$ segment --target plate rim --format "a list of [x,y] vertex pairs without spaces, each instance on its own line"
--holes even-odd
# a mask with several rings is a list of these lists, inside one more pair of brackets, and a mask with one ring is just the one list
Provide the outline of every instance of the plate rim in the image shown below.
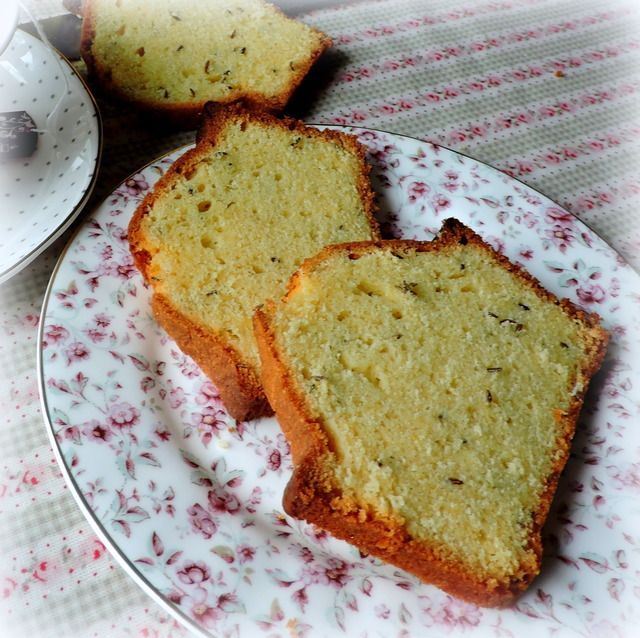
[[536,187],[529,184],[518,177],[510,175],[505,171],[487,162],[467,153],[433,141],[379,128],[354,125],[341,125],[325,123],[314,123],[310,122],[306,125],[321,128],[346,129],[376,132],[412,141],[416,141],[434,146],[479,164],[505,176],[544,198],[573,217],[577,222],[581,224],[597,237],[616,257],[623,265],[631,269],[636,275],[640,276],[640,266],[636,268],[613,246],[586,222],[581,219],[574,213]]
[[18,27],[21,35],[25,36],[27,40],[35,41],[46,50],[59,57],[60,61],[68,66],[72,74],[79,80],[94,108],[96,116],[98,139],[96,160],[93,169],[93,174],[83,194],[62,222],[36,246],[29,252],[21,257],[18,261],[0,273],[0,285],[17,274],[27,266],[63,234],[67,231],[85,207],[94,192],[99,176],[104,145],[103,122],[101,113],[96,99],[85,80],[76,70],[71,63],[59,50],[52,46],[49,47],[39,39]]
[[[154,587],[143,574],[124,553],[98,519],[82,494],[64,458],[54,432],[53,424],[49,414],[43,371],[45,316],[51,297],[56,276],[61,268],[66,256],[77,237],[83,229],[84,224],[79,224],[62,250],[51,273],[46,289],[41,307],[37,334],[38,338],[37,346],[36,369],[40,404],[44,425],[60,470],[81,512],[95,533],[130,578],[165,611],[174,616],[187,630],[191,631],[200,638],[213,638],[216,636],[200,625]],[[544,198],[568,213],[579,223],[592,232],[621,264],[629,268],[633,276],[637,277],[640,284],[640,274],[622,255],[597,233],[575,215],[540,191],[524,182],[485,162],[474,157],[434,142],[377,128],[309,122],[308,126],[334,129],[376,132],[441,148],[480,164],[517,182]],[[135,170],[121,180],[114,190],[129,179],[153,165],[180,151],[185,152],[195,146],[195,142],[188,142],[158,156]],[[109,198],[109,193],[91,210],[94,212],[101,208]]]
[[[43,372],[43,342],[45,323],[45,312],[51,297],[56,276],[62,266],[66,255],[83,228],[83,224],[79,224],[64,247],[53,268],[46,289],[41,307],[37,335],[36,373],[38,381],[39,400],[44,425],[57,463],[78,507],[94,532],[127,575],[164,610],[170,613],[186,627],[200,638],[212,638],[212,634],[206,631],[178,607],[163,596],[133,564],[98,520],[83,495],[70,469],[65,461],[50,418]],[[178,151],[192,147],[192,142],[177,147],[145,164],[119,182],[123,183],[145,169]],[[99,209],[108,199],[109,195],[96,205],[95,210]]]
[[[82,514],[98,538],[127,575],[149,596],[163,609],[174,616],[180,623],[201,638],[212,638],[212,634],[206,631],[177,606],[162,595],[133,564],[111,537],[96,518],[83,495],[63,457],[48,414],[46,398],[40,387],[40,379],[42,378],[41,349],[38,344],[38,354],[36,367],[39,380],[40,403],[47,433],[57,464]],[[41,326],[38,331],[39,345],[42,341]],[[46,291],[49,293],[49,284]]]

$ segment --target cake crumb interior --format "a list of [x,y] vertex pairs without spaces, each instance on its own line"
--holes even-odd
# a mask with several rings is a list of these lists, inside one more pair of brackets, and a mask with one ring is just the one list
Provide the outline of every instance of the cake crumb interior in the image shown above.
[[201,103],[206,100],[229,101],[247,93],[269,96],[277,96],[287,91],[292,78],[309,60],[309,54],[321,44],[322,36],[307,26],[280,13],[273,6],[258,0],[199,1],[187,0],[92,0],[92,8],[101,19],[97,22],[92,48],[114,83],[126,94],[151,103]]
[[159,194],[148,214],[143,217],[141,227],[151,259],[148,270],[155,292],[165,296],[195,323],[224,335],[247,362],[259,368],[259,360],[251,320],[254,308],[268,298],[282,296],[289,277],[305,258],[331,243],[371,239],[372,232],[359,189],[362,165],[356,154],[335,141],[283,127],[270,127],[259,121],[231,120],[223,126],[213,148],[167,190]]
[[333,452],[327,461],[327,470],[346,497],[384,516],[399,516],[406,523],[409,533],[439,548],[443,557],[461,561],[480,573],[500,579],[534,558],[526,544],[546,477],[557,459],[559,430],[554,414],[568,408],[585,354],[581,323],[566,316],[555,303],[541,298],[477,247],[456,245],[441,250],[408,255],[400,251],[380,250],[362,254],[356,259],[342,251],[325,260],[299,280],[297,289],[276,309],[272,320],[282,358],[307,400],[312,414],[321,419],[332,440]]

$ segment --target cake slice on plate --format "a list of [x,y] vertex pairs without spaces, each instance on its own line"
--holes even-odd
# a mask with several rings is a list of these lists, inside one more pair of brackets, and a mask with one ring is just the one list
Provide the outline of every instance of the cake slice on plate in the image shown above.
[[364,147],[352,135],[332,130],[320,130],[291,119],[281,119],[235,106],[208,110],[196,147],[179,158],[156,184],[137,209],[129,225],[129,243],[136,264],[153,290],[152,306],[155,316],[186,354],[190,354],[217,386],[230,415],[242,421],[272,413],[260,382],[260,363],[252,327],[252,314],[257,305],[284,292],[287,280],[304,259],[329,243],[379,238]]
[[265,390],[292,448],[294,471],[283,500],[287,513],[316,524],[372,554],[401,567],[461,598],[483,605],[503,605],[527,587],[539,570],[541,559],[541,530],[568,455],[578,416],[589,381],[603,359],[608,337],[598,318],[547,292],[533,277],[485,244],[475,233],[451,219],[433,242],[404,241],[362,242],[328,247],[302,265],[291,279],[286,296],[259,309],[254,318]]

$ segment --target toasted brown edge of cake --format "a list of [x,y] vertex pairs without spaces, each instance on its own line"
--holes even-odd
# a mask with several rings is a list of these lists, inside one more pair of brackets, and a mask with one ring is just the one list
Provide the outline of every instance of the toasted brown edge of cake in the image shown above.
[[[372,237],[378,239],[380,235],[375,216],[375,197],[368,180],[369,168],[364,147],[353,136],[334,130],[321,130],[305,126],[302,122],[288,118],[279,118],[263,112],[254,112],[237,103],[229,106],[208,105],[202,127],[198,135],[196,146],[177,159],[138,206],[129,223],[128,238],[135,265],[153,290],[153,284],[148,268],[152,256],[145,244],[141,229],[142,220],[150,211],[159,195],[167,192],[175,180],[193,170],[201,158],[206,156],[216,144],[219,133],[228,122],[235,120],[242,122],[258,122],[270,127],[276,126],[291,131],[336,142],[351,152],[361,165],[357,187]],[[259,373],[228,340],[223,333],[207,329],[180,312],[166,297],[153,292],[152,309],[155,317],[185,353],[191,356],[218,388],[222,400],[231,416],[238,420],[247,420],[274,414],[263,391]]]
[[[92,0],[82,0],[82,21],[80,41],[80,53],[86,65],[88,74],[94,85],[100,92],[111,99],[116,99],[141,111],[157,117],[172,127],[187,129],[198,127],[205,105],[212,100],[209,96],[199,102],[180,102],[167,104],[162,102],[136,99],[124,91],[114,83],[109,72],[94,55],[92,48],[96,33]],[[296,90],[317,60],[333,43],[330,37],[318,29],[305,23],[305,25],[320,37],[320,42],[317,48],[312,51],[306,61],[297,68],[285,90],[281,94],[274,96],[266,96],[254,91],[246,91],[241,94],[233,92],[226,98],[215,103],[222,105],[243,102],[252,108],[276,114],[283,110]],[[290,19],[278,6],[271,5],[281,14]]]
[[294,471],[284,493],[283,504],[288,514],[318,525],[336,536],[385,561],[396,565],[455,596],[483,606],[503,606],[508,604],[531,583],[540,570],[542,551],[541,531],[555,493],[560,475],[566,463],[579,414],[589,381],[600,365],[605,354],[608,336],[596,314],[588,314],[567,300],[559,300],[526,271],[489,246],[474,232],[455,219],[445,221],[438,237],[430,242],[407,240],[389,240],[374,242],[357,242],[330,246],[306,261],[291,279],[284,300],[295,293],[298,280],[335,252],[348,252],[353,259],[373,249],[433,251],[455,243],[471,243],[479,246],[542,298],[557,304],[571,317],[583,322],[588,328],[591,337],[581,372],[584,378],[583,389],[574,395],[568,411],[555,414],[560,433],[555,444],[559,454],[544,483],[538,510],[532,513],[532,528],[527,549],[535,556],[535,564],[522,566],[506,583],[477,574],[461,563],[444,559],[427,542],[412,538],[401,521],[381,516],[346,499],[323,471],[321,459],[335,448],[320,418],[315,418],[278,351],[270,316],[275,310],[275,302],[269,301],[254,313],[254,327],[261,357],[263,384],[267,395],[291,447]]

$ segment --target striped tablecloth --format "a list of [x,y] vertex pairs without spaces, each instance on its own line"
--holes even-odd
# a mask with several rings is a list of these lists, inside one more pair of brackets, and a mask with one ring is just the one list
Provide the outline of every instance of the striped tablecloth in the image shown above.
[[[579,217],[640,269],[640,183],[638,146],[640,141],[640,4],[635,0],[379,0],[354,2],[308,14],[305,18],[332,36],[335,46],[324,56],[289,107],[289,112],[311,122],[356,124],[405,134],[442,144],[492,164],[545,193]],[[177,637],[189,634],[134,585],[105,550],[79,512],[55,462],[42,421],[36,377],[36,333],[46,282],[71,231],[0,290],[0,635],[11,637]],[[106,139],[101,176],[90,207],[98,202],[122,179],[158,155],[193,139],[193,132],[161,136],[145,128],[127,111],[102,102]],[[30,3],[40,17],[62,10],[55,0]]]

